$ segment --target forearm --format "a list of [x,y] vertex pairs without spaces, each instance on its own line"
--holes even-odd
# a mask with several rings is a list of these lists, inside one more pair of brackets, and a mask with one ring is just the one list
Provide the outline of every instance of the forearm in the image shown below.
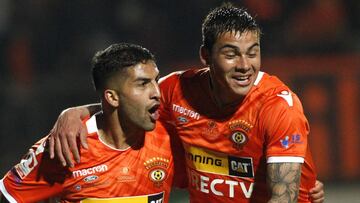
[[101,110],[101,104],[99,103],[92,103],[94,104],[89,104],[80,106],[72,107],[67,109],[62,112],[63,113],[69,110],[75,110],[79,111],[81,119],[83,119],[87,117],[88,116],[90,116]]
[[275,203],[287,202],[285,203],[293,202],[297,202],[300,184],[301,170],[301,163],[271,163],[267,165],[267,182],[269,189],[270,187],[271,199],[268,201],[271,203]]
[[101,110],[101,104],[99,103],[94,103],[92,104],[84,105],[83,108],[84,106],[86,110],[87,108],[87,114],[88,112],[91,116],[92,115]]

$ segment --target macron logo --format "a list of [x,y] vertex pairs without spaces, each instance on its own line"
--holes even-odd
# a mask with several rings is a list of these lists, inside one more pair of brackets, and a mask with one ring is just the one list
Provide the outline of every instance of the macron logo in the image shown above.
[[181,106],[177,105],[178,104],[173,104],[172,107],[173,111],[177,112],[185,116],[198,120],[200,119],[200,114],[196,112]]
[[103,164],[101,165],[95,166],[90,168],[84,169],[73,171],[73,177],[75,178],[89,175],[101,172],[104,172],[108,170],[108,169],[107,165]]
[[283,91],[279,94],[276,95],[280,97],[281,97],[287,102],[289,106],[293,106],[293,101],[292,96],[290,92],[283,90],[285,91]]

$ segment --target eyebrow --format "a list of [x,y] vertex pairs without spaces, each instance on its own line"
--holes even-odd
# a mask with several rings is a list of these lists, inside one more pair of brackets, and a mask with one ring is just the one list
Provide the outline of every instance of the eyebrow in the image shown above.
[[257,46],[258,46],[259,48],[260,44],[256,42],[257,43],[255,43],[251,46],[247,49],[250,50]]
[[[151,81],[152,79],[153,78],[143,77],[139,77],[134,80],[136,81]],[[160,78],[160,74],[157,74],[156,78],[155,76],[155,80],[158,80]]]

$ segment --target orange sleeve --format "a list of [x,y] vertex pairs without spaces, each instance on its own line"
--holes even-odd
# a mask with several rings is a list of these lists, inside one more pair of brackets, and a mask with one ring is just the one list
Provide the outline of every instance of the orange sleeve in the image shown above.
[[49,158],[49,154],[45,151],[46,139],[45,137],[30,148],[28,152],[17,165],[14,166],[3,178],[0,183],[0,189],[4,197],[12,202],[35,202],[47,199],[50,197],[57,195],[62,191],[64,181],[68,174],[66,170],[62,167],[58,161],[52,160]]
[[160,118],[159,120],[165,128],[170,137],[171,144],[171,148],[174,159],[174,174],[175,174],[173,182],[173,186],[176,187],[183,188],[187,187],[187,174],[186,174],[184,150],[181,140],[177,134],[176,130],[175,121],[171,113],[172,103],[172,97],[174,89],[178,81],[180,72],[174,72],[160,79],[161,99],[161,105],[159,110],[160,112]]
[[280,162],[298,162],[303,163],[305,155],[306,155],[309,129],[309,125],[303,113],[302,107],[300,102],[296,95],[290,92],[284,91],[282,93],[278,94],[269,100],[264,106],[260,114],[260,118],[263,122],[259,125],[263,126],[265,133],[267,163],[271,162],[275,163]]
[[175,72],[161,78],[159,83],[161,94],[160,114],[160,120],[163,122],[170,123],[174,123],[173,119],[174,119],[171,114],[171,110],[172,106],[171,107],[172,99],[174,98],[172,98],[175,87],[179,80],[179,72]]
[[165,127],[167,130],[170,137],[172,156],[173,154],[174,164],[174,173],[173,186],[175,187],[182,188],[186,188],[188,183],[186,182],[188,181],[187,176],[185,164],[185,152],[182,143],[181,139],[177,135],[174,126],[167,124]]

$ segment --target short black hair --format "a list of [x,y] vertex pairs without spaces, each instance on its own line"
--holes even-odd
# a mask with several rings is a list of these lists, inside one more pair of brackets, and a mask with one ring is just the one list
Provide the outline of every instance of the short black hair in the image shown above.
[[211,50],[218,37],[222,34],[229,32],[237,32],[242,33],[248,31],[253,31],[258,32],[259,36],[261,33],[260,29],[255,20],[245,9],[236,7],[230,3],[225,3],[221,6],[216,8],[209,12],[209,13],[204,20],[202,26],[202,41],[203,45],[206,49]]
[[127,67],[135,65],[139,63],[145,63],[149,60],[155,61],[154,55],[147,49],[139,45],[127,43],[119,43],[117,44],[113,44],[107,48],[103,50],[97,52],[94,56],[92,60],[92,69],[93,83],[96,91],[103,91],[105,87],[107,81],[118,71],[123,70]]

